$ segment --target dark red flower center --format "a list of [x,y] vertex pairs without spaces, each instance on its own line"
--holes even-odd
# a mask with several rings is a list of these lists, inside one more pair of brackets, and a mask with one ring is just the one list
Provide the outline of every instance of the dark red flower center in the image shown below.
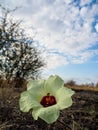
[[54,96],[51,95],[51,97],[49,92],[46,96],[42,97],[41,101],[40,102],[41,105],[43,105],[43,107],[48,107],[56,104],[56,100]]

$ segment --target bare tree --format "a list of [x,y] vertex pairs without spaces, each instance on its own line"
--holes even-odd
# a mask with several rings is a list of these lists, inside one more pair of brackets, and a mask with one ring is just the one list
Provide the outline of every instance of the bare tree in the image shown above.
[[39,77],[41,73],[41,71],[44,66],[45,65],[40,53],[40,51],[35,47],[33,45],[34,42],[32,38],[26,36],[23,29],[20,27],[21,23],[20,21],[15,21],[10,17],[9,19],[10,14],[13,10],[6,9],[1,6],[3,12],[1,17],[0,18],[0,76],[4,78],[9,80],[14,78],[15,79],[27,79],[31,78],[35,79]]
[[74,86],[76,85],[76,82],[74,80],[70,80],[66,82],[65,85]]

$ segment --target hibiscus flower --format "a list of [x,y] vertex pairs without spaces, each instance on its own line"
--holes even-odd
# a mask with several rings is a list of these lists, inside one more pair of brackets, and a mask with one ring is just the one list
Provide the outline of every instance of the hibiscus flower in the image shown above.
[[27,87],[27,91],[22,92],[21,95],[19,103],[20,107],[20,110],[24,112],[29,112],[27,111],[32,110],[32,115],[35,120],[39,119],[38,118],[38,117],[42,119],[49,124],[53,123],[54,122],[58,119],[60,112],[60,110],[62,110],[71,106],[72,104],[72,98],[71,98],[74,93],[74,91],[66,87],[64,87],[64,82],[59,76],[55,75],[56,76],[51,76],[46,80],[37,80],[39,81],[32,80],[28,82]]

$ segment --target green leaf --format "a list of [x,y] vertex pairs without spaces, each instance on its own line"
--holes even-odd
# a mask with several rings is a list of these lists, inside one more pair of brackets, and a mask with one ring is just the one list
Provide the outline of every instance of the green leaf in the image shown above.
[[61,110],[65,108],[67,108],[71,106],[72,105],[72,101],[71,97],[74,93],[75,92],[70,89],[63,87],[61,88],[57,91],[56,96],[57,103],[60,107]]
[[49,124],[53,123],[54,122],[58,119],[59,115],[60,114],[58,105],[53,105],[53,106],[45,108],[38,109],[34,109],[32,113],[32,117],[33,116],[36,121],[38,118],[39,117]]
[[22,93],[19,101],[20,109],[20,110],[24,112],[28,112],[30,109],[34,108],[43,107],[40,105],[41,104],[37,102],[31,94],[27,91],[26,91]]
[[64,86],[64,82],[59,76],[55,75],[56,76],[50,76],[46,82],[45,83],[45,90],[48,94],[49,92],[54,95],[55,95],[56,91],[62,87]]

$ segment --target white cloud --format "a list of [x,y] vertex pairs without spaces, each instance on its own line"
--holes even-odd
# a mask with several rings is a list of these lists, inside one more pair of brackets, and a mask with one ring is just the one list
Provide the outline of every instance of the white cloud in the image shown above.
[[49,58],[47,60],[47,68],[50,69],[54,69],[59,66],[62,66],[68,64],[68,61],[67,63],[66,58],[64,61],[64,57],[53,55],[49,55]]
[[93,50],[91,51],[87,51],[81,52],[78,56],[74,57],[73,56],[72,62],[76,64],[80,64],[85,62],[96,54],[98,55],[98,49],[97,51]]
[[[63,65],[68,64],[68,62],[78,63],[82,63],[89,59],[90,58],[96,54],[91,55],[91,51],[87,51],[89,50],[94,50],[90,49],[98,42],[98,24],[96,24],[95,28],[97,32],[91,31],[94,27],[91,25],[95,22],[95,18],[98,13],[98,5],[96,4],[92,5],[92,7],[88,6],[92,1],[93,0],[81,0],[80,4],[81,8],[81,9],[73,3],[72,5],[73,0],[37,0],[39,1],[31,0],[21,0],[17,0],[13,2],[13,0],[10,0],[10,6],[14,7],[15,6],[21,5],[23,7],[16,12],[16,17],[24,20],[25,22],[26,27],[28,26],[33,28],[35,30],[30,30],[27,32],[34,35],[34,40],[38,40],[40,44],[40,46],[42,46],[46,49],[45,58],[47,62],[47,67],[50,68],[54,68]],[[54,54],[51,50],[55,50],[58,54]],[[60,54],[59,53],[63,53],[64,55],[65,56],[59,55]],[[4,4],[7,2],[8,5],[8,0],[5,1]],[[52,53],[47,53],[50,52]]]
[[98,32],[98,22],[95,26],[96,31]]
[[81,0],[80,5],[83,6],[90,4],[92,1],[93,0]]
[[44,52],[42,56],[46,59],[47,66],[46,64],[46,70],[48,67],[48,70],[55,69],[55,68],[61,66],[69,64],[68,63],[68,62],[67,58],[63,56],[58,54],[59,53],[53,53],[45,52],[45,54]]

